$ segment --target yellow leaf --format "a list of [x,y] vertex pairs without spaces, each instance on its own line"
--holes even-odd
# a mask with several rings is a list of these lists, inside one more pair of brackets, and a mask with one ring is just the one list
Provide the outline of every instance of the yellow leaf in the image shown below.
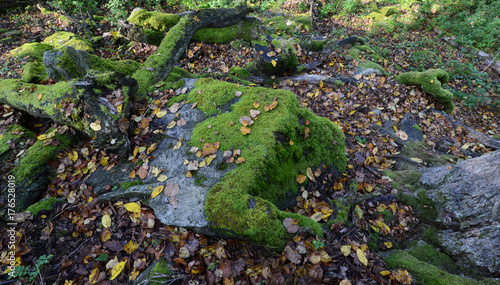
[[129,276],[129,280],[132,281],[136,280],[140,272],[140,271],[135,268],[134,268],[130,274]]
[[241,132],[241,133],[245,135],[251,133],[251,132],[250,128],[249,128],[245,126],[243,126],[243,128],[242,126],[240,130]]
[[431,80],[430,83],[433,84],[434,82],[434,80]]
[[111,216],[110,218],[109,214],[105,213],[102,218],[101,222],[104,228],[109,228],[111,225]]
[[89,283],[91,284],[95,284],[97,281],[99,277],[99,272],[98,268],[94,268],[89,276]]
[[341,252],[342,252],[344,256],[348,256],[350,254],[351,250],[351,246],[349,245],[343,245],[341,248]]
[[158,118],[161,118],[165,116],[167,113],[167,111],[165,110],[163,111],[161,111],[156,114],[157,119]]
[[139,247],[139,244],[138,243],[134,243],[131,239],[123,248],[128,254],[130,254]]
[[410,158],[411,160],[416,162],[419,163],[423,163],[423,160],[419,158]]
[[182,145],[182,141],[179,141],[173,148],[173,150],[175,150],[181,147]]
[[305,182],[307,177],[304,175],[298,175],[296,179],[297,183],[301,184]]
[[165,186],[161,185],[156,187],[155,188],[152,193],[151,196],[151,198],[155,198],[157,196],[163,191],[164,187]]
[[159,176],[157,180],[160,182],[163,182],[167,180],[169,178],[167,176],[162,174],[162,175]]
[[380,273],[382,276],[386,276],[390,274],[390,271],[384,270],[385,271],[381,271]]
[[127,260],[120,262],[113,267],[111,271],[111,276],[110,280],[114,280],[123,270],[127,261]]
[[37,99],[38,97],[38,101],[40,101],[43,97],[44,96],[40,93],[39,92]]
[[253,105],[255,109],[256,107],[256,109],[259,108],[260,104],[258,101],[257,101],[255,101]]
[[107,166],[108,164],[108,157],[103,156],[103,158],[102,156],[100,162],[102,166]]
[[323,88],[324,84],[322,80],[321,79],[319,86],[321,88]]
[[102,129],[100,124],[101,122],[100,120],[96,120],[96,121],[90,124],[90,129],[91,127],[94,131],[98,131]]
[[41,135],[40,135],[36,138],[39,140],[46,140],[47,139],[47,135],[43,134]]
[[274,68],[275,67],[276,67],[277,64],[275,60],[272,60],[271,62]]
[[157,145],[156,143],[153,143],[147,150],[146,154],[150,154],[152,152],[156,149]]
[[316,182],[315,178],[310,167],[307,167],[306,172],[307,177],[314,182]]
[[128,211],[133,213],[135,217],[139,217],[141,212],[141,208],[139,204],[134,202],[132,202],[124,205],[124,206]]
[[176,121],[172,121],[172,123],[171,121],[167,127],[167,129],[170,129],[177,125]]
[[64,285],[73,285],[73,281],[71,280],[72,281],[65,280]]
[[360,262],[366,266],[368,266],[368,261],[364,252],[361,248],[358,248],[356,252],[358,258]]
[[391,246],[393,246],[391,242],[384,242],[384,245],[389,249],[393,247]]
[[236,160],[236,164],[240,164],[244,162],[245,162],[245,158],[243,157],[238,157]]
[[117,109],[118,113],[122,113],[123,111],[123,102],[121,105],[120,103],[117,107]]

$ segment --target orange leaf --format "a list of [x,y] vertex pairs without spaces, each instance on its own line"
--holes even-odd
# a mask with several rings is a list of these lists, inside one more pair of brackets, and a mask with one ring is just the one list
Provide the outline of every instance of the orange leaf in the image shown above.
[[297,183],[301,184],[305,182],[307,178],[305,175],[298,175],[296,180],[297,182]]
[[251,133],[251,131],[248,127],[244,126],[240,128],[240,130],[242,134],[246,135],[250,133]]

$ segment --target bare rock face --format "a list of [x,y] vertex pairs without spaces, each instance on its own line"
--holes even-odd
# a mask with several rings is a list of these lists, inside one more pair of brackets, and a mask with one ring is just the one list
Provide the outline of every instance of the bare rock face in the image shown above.
[[441,167],[431,168],[423,172],[420,182],[429,188],[427,192],[428,197],[434,202],[438,214],[436,220],[444,229],[438,233],[443,248],[467,267],[479,268],[495,275],[500,274],[500,150],[476,158],[462,161],[451,167]]

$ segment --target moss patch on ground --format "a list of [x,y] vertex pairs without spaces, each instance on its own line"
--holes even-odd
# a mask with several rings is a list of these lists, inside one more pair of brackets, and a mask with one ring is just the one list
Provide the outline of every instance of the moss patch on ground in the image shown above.
[[[300,220],[300,225],[308,227],[318,235],[322,235],[321,227],[308,218],[279,210],[276,205],[290,194],[295,198],[299,186],[296,181],[297,174],[305,174],[306,167],[315,167],[325,165],[343,171],[346,165],[344,135],[336,125],[327,119],[315,116],[311,111],[301,107],[294,94],[287,91],[245,87],[209,79],[199,79],[188,96],[189,102],[198,102],[197,107],[211,117],[196,126],[190,144],[203,148],[202,140],[207,143],[221,142],[219,150],[241,149],[241,156],[247,160],[229,173],[209,191],[205,208],[206,215],[213,228],[228,230],[259,244],[267,244],[277,248],[283,246],[288,235],[281,223],[285,217],[292,217]],[[242,126],[239,122],[240,116],[250,116],[251,109],[261,111],[249,128],[251,133],[244,135],[241,131]],[[266,113],[265,109],[273,104],[273,99],[278,104]],[[239,98],[234,95],[237,90],[243,92]]]
[[[169,263],[163,258],[160,258],[156,263],[149,273],[149,277],[154,279],[149,280],[150,284],[165,284],[168,280],[168,276],[172,275],[173,272]],[[160,276],[164,278],[159,278]]]
[[38,212],[44,210],[51,210],[55,203],[62,201],[54,197],[50,197],[41,200],[38,202],[30,206],[25,210],[31,212],[32,215],[38,215]]
[[444,106],[444,111],[448,113],[452,112],[454,108],[454,105],[452,101],[453,97],[453,93],[448,90],[442,88],[442,84],[444,84],[449,80],[449,76],[447,72],[441,69],[430,69],[424,72],[408,72],[399,74],[396,78],[400,83],[408,85],[418,85],[422,87],[424,91],[434,96],[437,102]]
[[38,43],[27,43],[17,48],[10,51],[9,54],[12,57],[16,57],[20,58],[29,57],[28,61],[32,61],[43,62],[43,54],[47,51],[51,50],[54,48],[52,46],[48,44]]

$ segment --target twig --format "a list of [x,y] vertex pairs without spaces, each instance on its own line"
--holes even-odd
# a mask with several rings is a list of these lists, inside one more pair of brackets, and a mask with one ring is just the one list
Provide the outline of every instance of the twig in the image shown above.
[[483,71],[484,73],[495,61],[495,60],[499,54],[500,52],[500,51],[499,51],[486,67]]
[[62,264],[65,260],[66,259],[68,258],[76,252],[79,251],[80,248],[90,240],[90,238],[87,238],[77,249],[72,252],[61,261],[60,263],[53,267],[53,269],[55,269],[62,265]]
[[37,264],[38,263],[34,262],[35,266],[37,269],[38,273],[40,277],[40,284],[43,285],[44,285],[43,277],[41,275],[40,269]]

